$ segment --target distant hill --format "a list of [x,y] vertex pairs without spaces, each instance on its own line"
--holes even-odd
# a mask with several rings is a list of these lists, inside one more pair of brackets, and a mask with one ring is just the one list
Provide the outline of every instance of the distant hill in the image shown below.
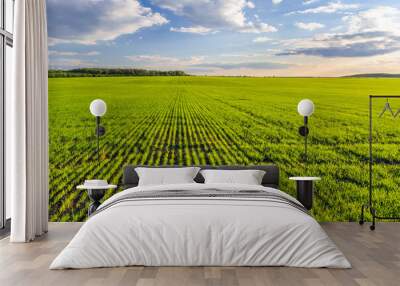
[[396,74],[380,73],[373,73],[369,74],[359,74],[347,76],[345,76],[343,77],[350,78],[348,77],[353,78],[400,78],[400,74]]
[[164,71],[154,70],[136,69],[114,68],[116,69],[108,68],[79,68],[81,69],[63,70],[49,70],[48,75],[49,78],[72,77],[102,77],[125,76],[186,76],[189,75],[182,71]]

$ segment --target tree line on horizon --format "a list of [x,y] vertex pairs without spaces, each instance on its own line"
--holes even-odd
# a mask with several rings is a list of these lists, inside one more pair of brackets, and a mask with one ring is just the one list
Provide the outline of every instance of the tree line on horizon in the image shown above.
[[189,76],[183,71],[176,70],[172,71],[148,70],[144,69],[128,68],[78,68],[80,69],[64,70],[48,70],[48,77],[51,78],[76,77],[101,77],[124,76]]

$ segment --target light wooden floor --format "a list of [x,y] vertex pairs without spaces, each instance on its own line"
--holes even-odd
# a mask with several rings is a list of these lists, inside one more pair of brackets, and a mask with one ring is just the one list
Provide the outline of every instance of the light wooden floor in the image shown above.
[[81,225],[80,223],[51,223],[48,234],[35,242],[27,244],[10,244],[7,238],[0,241],[0,285],[5,286],[30,285],[28,286],[43,285],[61,286],[90,285],[132,285],[143,286],[164,285],[168,286],[191,285],[220,285],[233,286],[237,285],[250,286],[275,285],[372,285],[400,285],[400,223],[378,223],[376,232],[371,232],[367,225],[361,226],[355,223],[333,223],[323,224],[324,228],[354,266],[349,270],[327,269],[304,269],[280,267],[157,267],[135,267],[80,270],[48,270],[48,266],[54,258],[74,235]]

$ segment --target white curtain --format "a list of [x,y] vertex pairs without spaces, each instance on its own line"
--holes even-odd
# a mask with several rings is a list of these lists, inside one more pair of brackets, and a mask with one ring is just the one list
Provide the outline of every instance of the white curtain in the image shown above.
[[48,71],[47,42],[46,0],[16,0],[15,5],[15,22],[14,55],[15,62],[14,71],[14,93],[7,105],[11,107],[6,114],[6,129],[7,134],[6,145],[6,167],[9,168],[6,179],[6,185],[11,188],[11,233],[10,242],[27,242],[47,232],[48,227],[48,96],[47,76]]

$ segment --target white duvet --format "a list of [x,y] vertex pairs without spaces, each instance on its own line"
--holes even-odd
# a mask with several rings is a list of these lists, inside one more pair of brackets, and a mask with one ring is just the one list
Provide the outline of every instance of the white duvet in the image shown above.
[[[136,201],[125,201],[114,205],[89,218],[69,244],[51,264],[50,269],[106,267],[135,265],[156,266],[280,266],[350,268],[350,264],[320,226],[312,217],[290,205],[258,199],[234,198],[162,198]],[[213,188],[232,190],[265,190],[283,195],[295,202],[295,199],[278,190],[255,185],[207,184],[174,185],[135,187],[116,194],[105,202],[100,207],[130,192],[173,190],[201,190]]]

